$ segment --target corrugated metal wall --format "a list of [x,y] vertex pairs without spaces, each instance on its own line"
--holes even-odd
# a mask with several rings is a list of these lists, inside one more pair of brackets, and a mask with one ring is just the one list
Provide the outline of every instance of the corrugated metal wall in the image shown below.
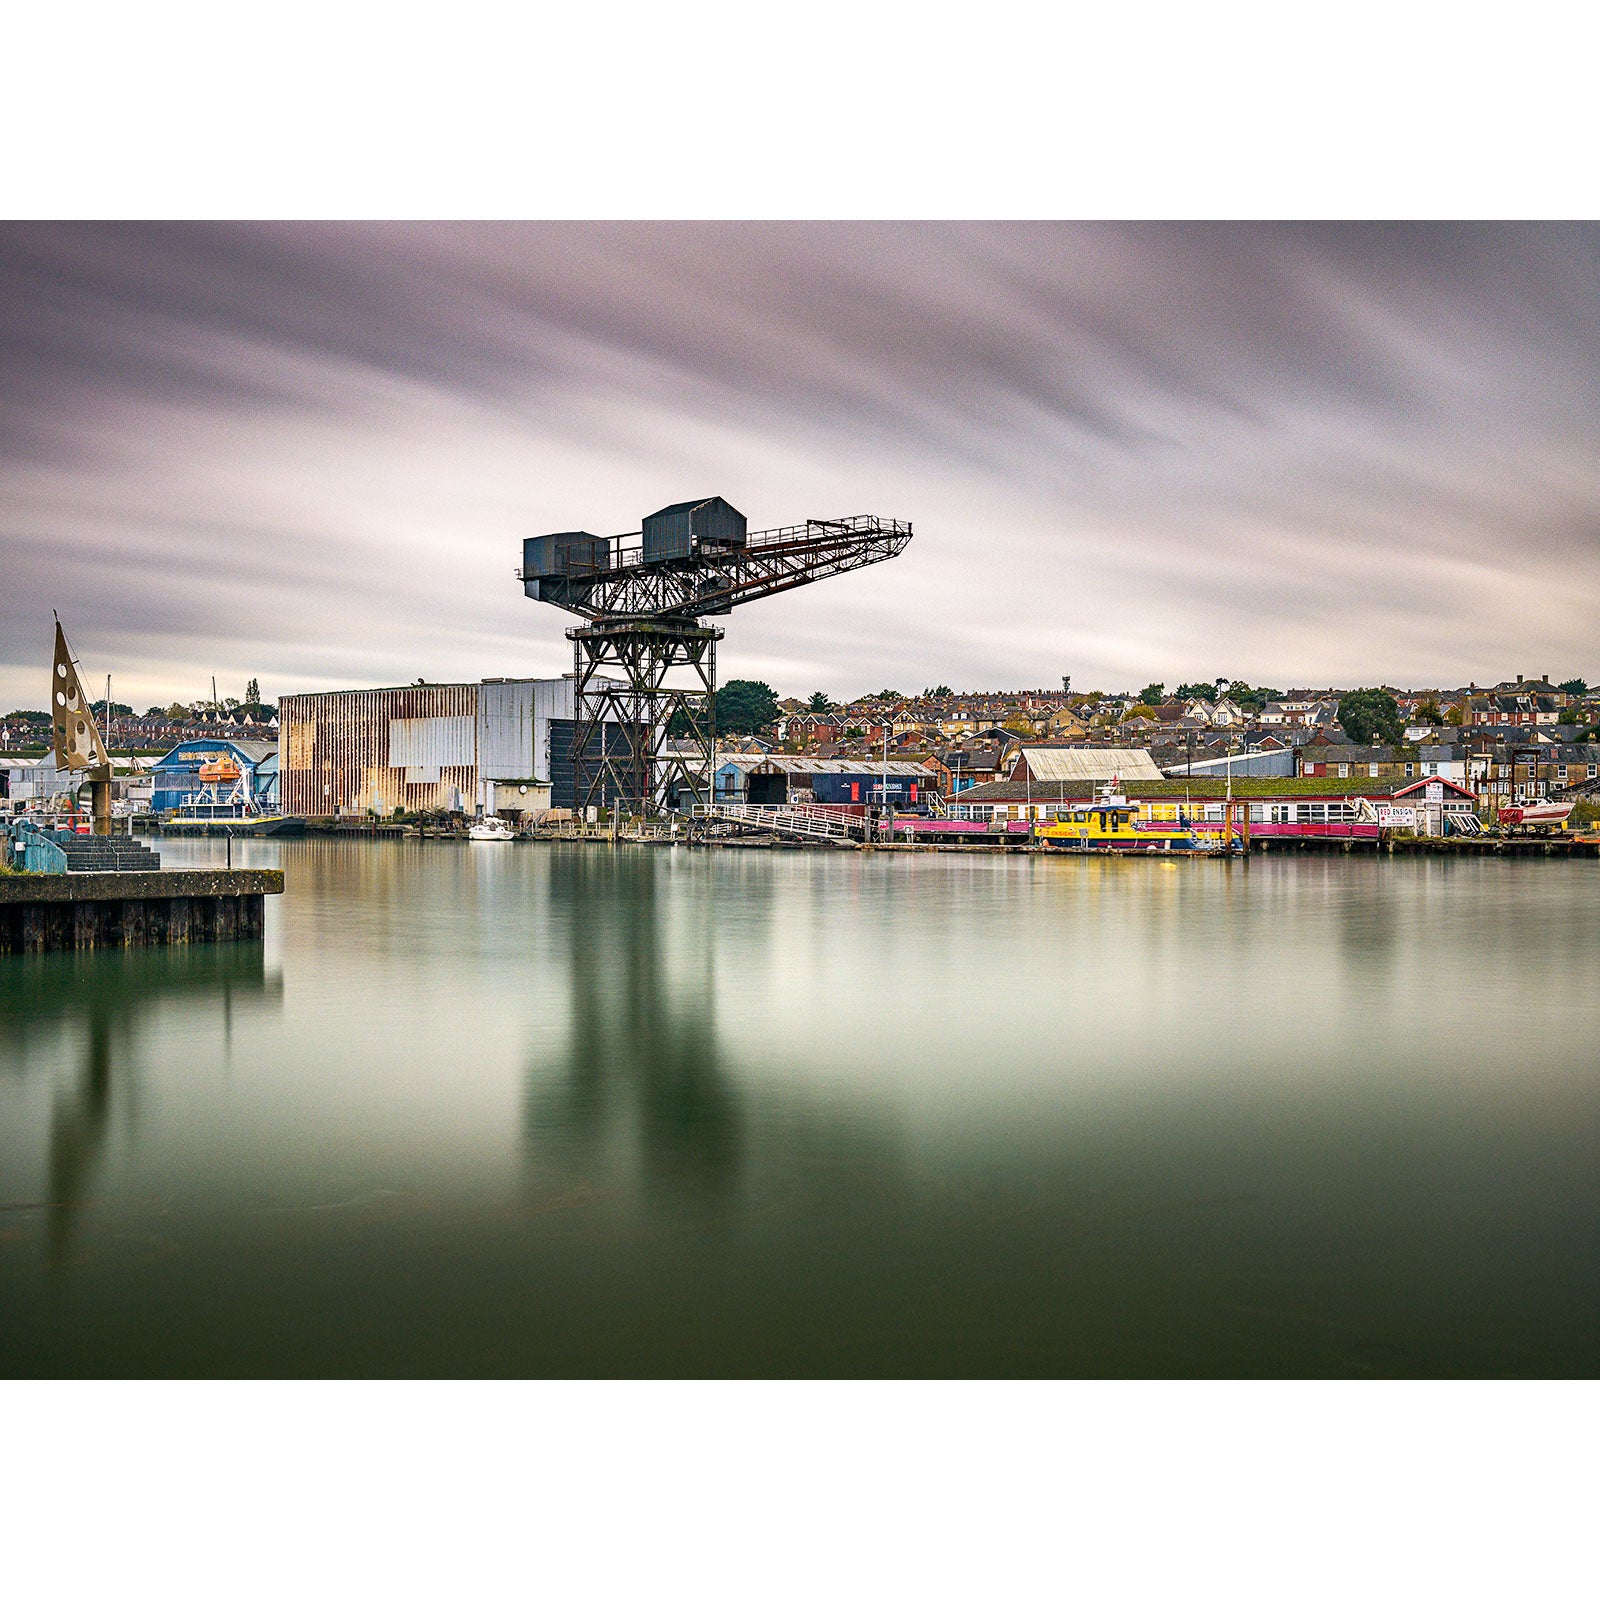
[[280,702],[279,779],[282,809],[290,815],[318,816],[395,810],[474,809],[489,804],[488,785],[495,780],[554,782],[557,806],[574,804],[570,748],[575,716],[575,682],[569,677],[538,680],[488,680],[481,684],[444,685],[284,696]]
[[390,718],[388,751],[390,765],[404,767],[436,768],[473,766],[478,760],[475,719],[470,715]]
[[[376,811],[473,808],[477,783],[475,740],[480,685],[461,684],[290,695],[280,701],[280,782],[282,810],[287,814],[312,817]],[[406,759],[399,759],[389,746],[397,723]],[[446,755],[466,760],[429,759]]]

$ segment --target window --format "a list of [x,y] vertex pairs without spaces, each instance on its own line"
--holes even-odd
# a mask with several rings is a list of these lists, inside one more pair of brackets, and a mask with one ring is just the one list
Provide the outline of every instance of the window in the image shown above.
[[1404,776],[1408,778],[1415,776],[1415,763],[1406,763],[1404,766]]
[[1374,777],[1378,776],[1379,772],[1379,765],[1375,762],[1369,763],[1368,775]]
[[1340,764],[1338,768],[1338,776],[1346,779],[1349,775],[1349,764]]

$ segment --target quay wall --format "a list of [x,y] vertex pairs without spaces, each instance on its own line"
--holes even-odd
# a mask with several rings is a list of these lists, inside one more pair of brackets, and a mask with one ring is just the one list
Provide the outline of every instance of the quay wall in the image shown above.
[[39,875],[0,875],[0,955],[125,946],[232,942],[263,937],[264,895],[283,893],[284,875],[278,868]]

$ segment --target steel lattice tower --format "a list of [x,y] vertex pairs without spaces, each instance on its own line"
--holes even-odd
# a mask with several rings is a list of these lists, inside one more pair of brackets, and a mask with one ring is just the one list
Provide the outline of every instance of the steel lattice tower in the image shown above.
[[[711,801],[715,744],[716,647],[724,632],[706,621],[741,604],[892,558],[903,550],[912,536],[911,523],[870,516],[817,520],[749,535],[743,516],[719,497],[679,503],[644,519],[642,531],[604,539],[580,531],[527,539],[519,573],[526,595],[588,619],[566,633],[575,645],[576,715],[572,750],[579,807],[610,805],[641,815],[668,808],[675,793],[687,792],[697,804]],[[668,727],[677,715],[681,731],[676,749],[668,745]]]

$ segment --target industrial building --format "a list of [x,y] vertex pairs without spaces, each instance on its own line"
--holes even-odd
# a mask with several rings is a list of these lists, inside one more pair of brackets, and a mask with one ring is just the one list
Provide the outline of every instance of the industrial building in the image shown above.
[[[386,814],[399,810],[475,812],[533,811],[576,804],[571,751],[575,722],[575,683],[571,676],[555,679],[487,679],[480,683],[420,684],[406,687],[285,695],[279,703],[280,808],[288,815],[311,817]],[[620,730],[607,726],[607,736],[620,738]]]
[[150,809],[158,814],[176,811],[188,796],[197,794],[202,786],[199,774],[202,766],[227,756],[237,765],[257,805],[267,812],[279,809],[279,746],[266,741],[227,738],[219,736],[184,741],[165,753],[153,764]]
[[802,804],[865,805],[880,803],[886,767],[890,801],[897,806],[917,806],[938,790],[936,775],[920,762],[897,759],[887,761],[830,759],[783,755],[745,756],[727,758],[717,764],[715,796],[720,803],[770,805]]

